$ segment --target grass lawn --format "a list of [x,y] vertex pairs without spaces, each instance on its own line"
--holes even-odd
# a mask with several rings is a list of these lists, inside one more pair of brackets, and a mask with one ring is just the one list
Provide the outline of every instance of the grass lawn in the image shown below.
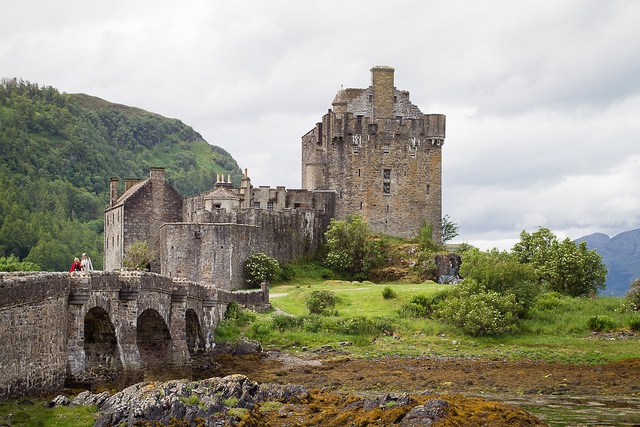
[[[450,285],[440,285],[433,282],[427,282],[419,284],[376,284],[369,282],[324,281],[314,284],[308,283],[304,285],[289,284],[270,287],[270,295],[287,294],[282,296],[271,297],[271,302],[274,307],[291,314],[300,315],[309,314],[304,302],[306,298],[312,291],[325,290],[335,292],[339,299],[336,307],[340,316],[365,316],[369,317],[378,316],[395,317],[397,311],[403,303],[420,294],[431,294],[447,288]],[[396,294],[395,298],[383,299],[382,292],[385,287],[391,288]]]
[[[373,319],[384,319],[392,325],[392,333],[347,334],[321,330],[310,332],[301,328],[274,330],[269,323],[274,313],[259,315],[255,323],[262,326],[245,328],[248,337],[258,339],[267,347],[277,347],[299,353],[304,346],[313,347],[330,344],[339,350],[338,342],[351,341],[356,344],[347,350],[358,357],[378,357],[391,354],[421,356],[450,356],[545,360],[551,362],[598,364],[634,357],[640,357],[640,345],[637,334],[633,335],[627,325],[631,314],[616,312],[623,299],[611,297],[579,298],[562,297],[562,304],[552,308],[535,306],[527,319],[521,321],[521,332],[499,336],[469,336],[454,326],[429,318],[403,318],[398,316],[399,307],[416,295],[436,293],[450,286],[427,282],[419,284],[394,283],[382,284],[328,280],[305,280],[271,286],[271,303],[275,308],[296,316],[309,316],[305,301],[312,291],[329,290],[338,296],[337,317],[331,316],[327,322],[338,322],[347,318],[362,317]],[[610,333],[593,333],[587,326],[588,318],[597,315],[609,316],[616,326]],[[383,299],[383,290],[388,287],[395,293],[395,298]],[[252,334],[252,329],[262,331]]]

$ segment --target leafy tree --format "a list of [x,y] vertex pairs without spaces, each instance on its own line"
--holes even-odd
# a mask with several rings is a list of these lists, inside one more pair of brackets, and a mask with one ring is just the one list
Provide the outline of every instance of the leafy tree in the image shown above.
[[519,262],[529,264],[533,267],[538,281],[548,286],[551,290],[575,297],[593,294],[605,289],[607,269],[595,249],[590,251],[584,241],[577,244],[568,238],[560,242],[557,238],[549,229],[541,227],[538,231],[531,234],[524,231],[520,235],[521,241],[514,246],[513,252]]
[[144,269],[151,261],[155,255],[154,251],[150,249],[149,244],[145,241],[139,241],[128,247],[125,252],[125,256],[122,260],[122,265],[124,268],[133,270]]
[[450,218],[448,214],[442,218],[442,242],[444,243],[451,240],[459,235],[459,228],[458,224],[453,222]]
[[58,240],[54,239],[47,233],[31,250],[29,255],[23,260],[40,266],[46,266],[47,271],[69,271],[74,258],[74,255],[67,245]]
[[[371,232],[368,225],[359,214],[348,215],[346,221],[339,221],[332,218],[329,226],[325,234],[328,250],[327,259],[330,261],[326,264],[338,273],[346,273],[353,277],[364,278],[372,268],[382,265],[384,258],[380,243]],[[333,259],[338,259],[339,263],[330,262]],[[335,265],[340,265],[339,270]]]
[[245,261],[244,270],[247,283],[254,286],[259,286],[262,282],[271,280],[280,274],[281,269],[277,260],[262,253],[257,253],[249,256]]
[[0,257],[0,271],[10,272],[15,271],[39,271],[40,267],[30,262],[20,262],[18,258],[13,255],[8,256],[10,257]]

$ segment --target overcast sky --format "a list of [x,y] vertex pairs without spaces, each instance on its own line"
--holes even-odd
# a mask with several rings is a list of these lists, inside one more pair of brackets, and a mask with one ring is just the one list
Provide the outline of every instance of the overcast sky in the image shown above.
[[16,77],[70,93],[83,93],[179,119],[194,128],[210,143],[228,150],[257,185],[301,187],[300,139],[325,114],[340,87],[367,88],[370,84],[370,69],[378,64],[394,67],[396,88],[410,91],[412,101],[424,112],[447,115],[447,136],[443,149],[443,212],[461,227],[458,240],[483,248],[510,249],[523,229],[532,232],[545,225],[560,237],[577,238],[597,231],[613,235],[640,227],[640,1],[474,1],[359,1],[339,0],[150,1],[0,0],[0,77]]

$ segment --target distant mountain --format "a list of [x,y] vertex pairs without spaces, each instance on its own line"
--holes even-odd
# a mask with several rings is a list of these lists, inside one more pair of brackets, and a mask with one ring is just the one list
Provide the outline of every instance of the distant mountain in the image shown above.
[[612,238],[605,234],[601,233],[596,233],[576,239],[575,242],[585,241],[589,249],[596,249],[597,253],[601,256],[608,269],[607,284],[604,294],[613,294],[619,296],[623,296],[630,287],[630,283],[634,280],[640,277],[640,229],[637,229],[621,233]]

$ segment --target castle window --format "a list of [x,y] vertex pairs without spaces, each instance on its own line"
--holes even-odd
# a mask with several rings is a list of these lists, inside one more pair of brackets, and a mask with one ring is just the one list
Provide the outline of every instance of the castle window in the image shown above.
[[400,125],[402,125],[402,122],[403,116],[399,115],[400,116],[396,116],[396,118],[399,122]]
[[373,95],[371,94],[369,94],[369,102],[372,103]]
[[359,147],[355,145],[353,147],[353,154],[358,154],[359,152]]
[[386,212],[389,213],[389,205],[386,205]]
[[394,95],[394,103],[397,103],[397,95]]
[[384,182],[383,185],[383,194],[390,194],[390,183],[388,182]]
[[270,210],[274,210],[274,205],[272,201],[268,201],[267,204],[267,209]]
[[390,146],[387,144],[386,143],[383,147],[383,152],[386,153],[390,153]]
[[254,200],[253,204],[253,208],[259,209],[260,207],[260,202],[255,202]]
[[383,169],[383,180],[388,181],[390,181],[391,174],[391,170],[389,169]]
[[363,207],[363,202],[360,202],[360,208],[362,211]]
[[356,120],[356,124],[361,126],[362,122],[363,115],[357,115]]
[[430,194],[430,186],[431,185],[427,184],[426,188],[426,192],[427,198]]

